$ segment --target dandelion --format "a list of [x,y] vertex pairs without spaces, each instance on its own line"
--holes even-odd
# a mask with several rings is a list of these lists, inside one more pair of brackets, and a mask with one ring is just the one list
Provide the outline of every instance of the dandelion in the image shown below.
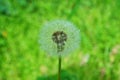
[[[51,56],[58,56],[59,58],[59,74],[60,74],[61,66],[61,57],[71,53],[74,53],[72,52],[79,48],[80,42],[80,33],[79,29],[78,29],[70,22],[62,20],[54,20],[56,21],[51,21],[47,23],[41,28],[40,35],[39,44],[40,42],[41,47],[45,52]],[[58,80],[60,80],[60,75],[59,76]]]
[[71,53],[77,49],[79,48],[80,42],[80,37],[79,30],[71,23],[67,21],[57,20],[56,21],[52,21],[47,23],[41,28],[40,35],[39,43],[40,43],[42,49],[48,54],[52,56],[64,56]]

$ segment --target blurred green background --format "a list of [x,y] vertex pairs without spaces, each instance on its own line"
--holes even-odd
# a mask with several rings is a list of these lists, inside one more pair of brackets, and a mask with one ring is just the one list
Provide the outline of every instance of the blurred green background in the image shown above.
[[45,22],[48,21],[57,19],[61,19],[70,21],[76,25],[81,31],[81,39],[80,50],[76,51],[72,54],[63,58],[62,61],[62,80],[120,80],[120,0],[0,0],[0,80],[57,80],[57,70],[58,62],[57,57],[55,58],[47,56],[40,48],[40,45],[38,44],[39,34],[40,29]]

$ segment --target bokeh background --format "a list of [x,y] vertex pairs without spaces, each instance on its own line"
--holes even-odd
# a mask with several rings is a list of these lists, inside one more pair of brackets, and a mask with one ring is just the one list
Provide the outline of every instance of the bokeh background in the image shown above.
[[62,59],[62,80],[120,80],[120,0],[0,0],[0,80],[57,80],[58,61],[57,57],[50,57],[43,52],[40,48],[40,45],[38,44],[39,34],[40,29],[45,22],[53,20],[60,19],[71,21],[73,23],[80,29],[81,33],[81,40],[80,49],[76,51],[72,54],[67,56]]

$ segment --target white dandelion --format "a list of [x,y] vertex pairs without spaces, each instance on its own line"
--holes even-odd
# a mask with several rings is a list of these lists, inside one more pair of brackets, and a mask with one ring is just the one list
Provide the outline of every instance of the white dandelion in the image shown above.
[[40,43],[42,49],[48,54],[52,56],[56,56],[60,57],[57,59],[59,59],[58,74],[58,80],[61,80],[60,73],[61,75],[61,56],[63,56],[71,53],[77,49],[79,48],[80,42],[80,35],[79,31],[80,33],[79,29],[78,29],[71,23],[67,21],[59,20],[55,20],[57,21],[52,21],[47,23],[41,28],[40,35],[39,43]]
[[47,24],[44,24],[40,31],[40,35],[39,38],[40,36],[39,42],[41,46],[41,50],[42,49],[48,54],[52,56],[63,56],[69,54],[73,52],[77,49],[79,48],[80,42],[80,33],[79,29],[76,28],[75,25],[74,25],[70,22],[62,20],[54,20],[56,21],[52,21],[45,23]]

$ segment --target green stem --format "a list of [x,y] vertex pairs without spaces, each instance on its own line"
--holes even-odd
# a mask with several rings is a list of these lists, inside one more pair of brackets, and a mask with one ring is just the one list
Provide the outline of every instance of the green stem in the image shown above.
[[60,55],[58,59],[59,59],[58,71],[58,80],[61,80],[61,57]]

